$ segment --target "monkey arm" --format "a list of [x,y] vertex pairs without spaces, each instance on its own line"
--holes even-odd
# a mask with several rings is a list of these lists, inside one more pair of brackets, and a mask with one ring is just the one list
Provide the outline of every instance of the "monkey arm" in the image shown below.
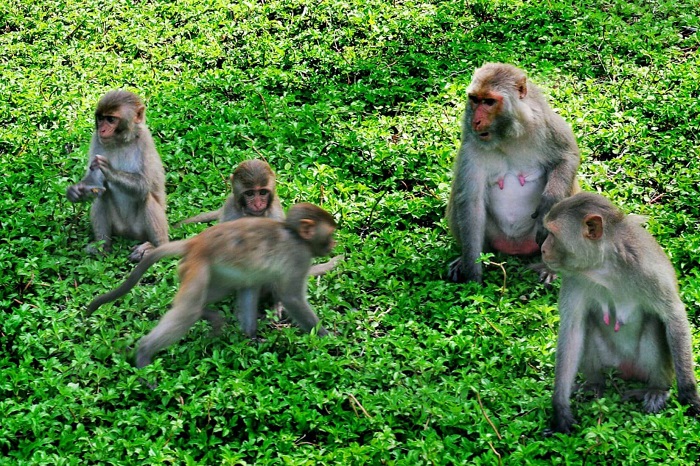
[[486,175],[472,165],[463,161],[468,155],[461,152],[455,174],[458,178],[454,181],[447,210],[447,217],[449,228],[461,248],[461,256],[450,265],[449,275],[452,281],[471,281],[482,282],[482,265],[476,262],[484,247],[486,224],[486,208],[485,203]]
[[554,391],[552,401],[554,412],[552,427],[556,432],[569,433],[576,422],[570,409],[570,398],[582,356],[584,344],[586,307],[580,287],[575,280],[567,277],[562,281],[559,300],[560,323],[557,342]]
[[547,233],[543,225],[544,216],[547,214],[554,204],[567,197],[574,194],[579,190],[578,183],[576,176],[579,166],[580,158],[577,146],[574,141],[573,146],[569,145],[565,146],[561,153],[556,156],[560,161],[557,163],[546,168],[547,174],[547,182],[543,191],[541,199],[536,211],[532,214],[532,218],[537,220],[536,243],[541,245],[546,237]]
[[150,191],[147,177],[139,173],[133,173],[111,169],[106,172],[103,170],[105,177],[110,185],[118,187],[124,191],[140,199],[145,199]]
[[694,359],[692,351],[692,339],[689,325],[683,303],[679,300],[675,300],[671,307],[670,317],[666,323],[666,335],[671,352],[677,379],[678,393],[679,401],[683,404],[690,405],[689,413],[695,416],[700,416],[700,397],[698,396],[696,379],[694,373]]
[[345,256],[341,254],[335,256],[328,261],[324,263],[316,264],[311,267],[309,271],[309,275],[315,277],[322,275],[334,269],[338,263],[344,260]]

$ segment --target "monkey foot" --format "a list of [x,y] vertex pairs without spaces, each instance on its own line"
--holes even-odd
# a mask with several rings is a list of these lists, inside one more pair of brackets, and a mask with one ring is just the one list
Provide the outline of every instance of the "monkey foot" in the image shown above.
[[550,287],[553,282],[557,279],[557,275],[544,264],[545,263],[539,262],[541,263],[532,264],[527,267],[531,270],[538,274],[539,279],[540,283],[543,283],[546,287]]
[[149,242],[144,243],[133,247],[129,256],[129,260],[133,262],[138,262],[142,260],[144,256],[148,254],[152,250],[156,248]]
[[624,393],[622,399],[625,401],[632,400],[641,401],[645,411],[649,413],[657,413],[664,409],[669,396],[669,391],[661,389],[638,389],[634,390],[630,390]]

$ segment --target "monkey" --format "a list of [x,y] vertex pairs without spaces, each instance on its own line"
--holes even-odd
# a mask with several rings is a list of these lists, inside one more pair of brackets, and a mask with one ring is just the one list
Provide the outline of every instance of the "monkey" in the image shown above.
[[[145,105],[139,96],[124,90],[108,91],[99,101],[95,111],[95,126],[89,150],[87,173],[81,181],[67,188],[66,195],[70,202],[93,200],[90,216],[95,241],[86,248],[90,255],[111,252],[112,234],[122,236],[146,242],[133,248],[129,258],[133,261],[138,261],[153,248],[168,241],[168,225],[166,215],[166,202],[164,169],[145,119]],[[98,247],[98,242],[103,242],[102,249]]]
[[[218,219],[219,222],[231,221],[245,216],[266,217],[280,220],[284,220],[284,213],[276,191],[276,176],[268,163],[258,159],[252,159],[241,162],[232,173],[230,177],[232,192],[227,198],[223,207],[214,211],[202,213],[179,222],[176,227],[186,224],[200,222],[211,222]],[[344,259],[344,255],[338,255],[326,262],[312,266],[309,275],[314,277],[322,275],[332,270],[338,263]],[[263,291],[264,296],[269,294]]]
[[272,286],[287,311],[302,329],[309,332],[316,328],[318,336],[325,336],[329,333],[321,324],[306,298],[307,278],[312,258],[329,254],[335,245],[334,232],[337,226],[332,216],[321,208],[309,203],[299,203],[292,207],[283,221],[269,218],[246,217],[212,226],[190,239],[170,242],[156,248],[143,258],[120,287],[94,299],[87,307],[86,315],[90,315],[103,304],[121,297],[134,287],[149,267],[162,258],[173,256],[183,256],[178,269],[180,287],[171,307],[151,332],[139,341],[135,358],[135,367],[142,367],[151,363],[154,354],[181,339],[200,317],[209,320],[217,332],[224,320],[218,313],[203,309],[205,305],[216,302],[237,290],[237,316],[242,331],[248,338],[255,338],[257,333],[257,307],[261,287]]
[[201,222],[210,222],[218,219],[221,222],[235,220],[245,216],[266,217],[280,220],[284,219],[284,213],[276,192],[276,176],[267,162],[256,159],[242,161],[230,176],[232,192],[227,198],[223,207],[214,211],[202,213],[179,222],[177,226],[190,223]]
[[646,382],[646,388],[625,392],[622,399],[640,400],[645,412],[656,413],[665,408],[675,371],[679,402],[689,406],[687,413],[700,416],[700,404],[694,372],[690,328],[684,305],[680,299],[676,275],[671,262],[655,239],[642,225],[644,218],[626,214],[600,194],[581,192],[554,205],[544,219],[544,226],[549,233],[541,247],[544,264],[561,276],[559,307],[560,320],[556,352],[552,431],[569,434],[575,422],[569,402],[578,370],[582,372],[585,382],[584,387],[601,397],[605,386],[604,369],[613,368],[624,378]]
[[[468,100],[463,114],[461,144],[455,161],[452,185],[446,213],[450,231],[461,249],[461,255],[449,265],[448,276],[453,282],[470,281],[483,283],[482,265],[476,261],[482,252],[496,251],[512,255],[536,255],[546,233],[542,226],[542,218],[554,203],[578,191],[576,175],[580,161],[579,149],[570,126],[550,108],[538,87],[528,80],[524,72],[511,64],[487,63],[475,71],[467,90]],[[541,278],[548,282],[547,273],[541,273]]]

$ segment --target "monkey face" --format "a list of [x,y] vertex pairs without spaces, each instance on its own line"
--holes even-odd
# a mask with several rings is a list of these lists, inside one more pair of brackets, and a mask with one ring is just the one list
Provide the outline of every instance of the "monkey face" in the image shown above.
[[243,198],[244,209],[249,216],[263,216],[269,207],[271,198],[271,191],[265,188],[257,187],[254,189],[249,189],[243,192],[242,198]]
[[328,254],[332,251],[336,244],[334,237],[335,228],[329,225],[321,223],[316,229],[316,233],[311,242],[312,247],[312,251],[315,256],[323,256]]
[[479,140],[486,142],[490,141],[493,136],[492,126],[502,112],[503,102],[503,95],[493,91],[484,93],[469,93],[469,104],[468,102],[472,117],[470,122],[472,130]]
[[113,111],[97,114],[95,116],[97,133],[100,139],[109,139],[113,137],[121,121],[121,114],[117,111]]

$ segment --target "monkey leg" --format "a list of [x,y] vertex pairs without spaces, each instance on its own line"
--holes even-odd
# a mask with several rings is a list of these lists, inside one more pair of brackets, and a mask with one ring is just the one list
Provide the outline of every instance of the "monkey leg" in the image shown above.
[[130,260],[135,262],[139,261],[154,248],[168,242],[168,225],[164,207],[156,201],[153,195],[149,194],[146,199],[143,217],[143,224],[145,228],[146,237],[147,241],[133,248],[129,256]]
[[214,311],[208,309],[204,309],[202,316],[202,318],[208,321],[212,327],[210,334],[211,337],[218,337],[223,333],[223,329],[226,324],[226,319],[220,312]]
[[258,307],[260,288],[252,287],[250,288],[240,289],[237,294],[237,316],[241,329],[246,336],[252,339],[256,338],[257,329]]
[[[109,209],[109,201],[98,198],[92,203],[90,214],[91,223],[94,237],[94,241],[88,245],[87,250],[88,254],[93,255],[100,255],[111,251],[112,239],[111,241],[112,226],[111,215]],[[99,242],[103,242],[100,247]]]
[[146,202],[146,207],[144,213],[144,224],[148,241],[134,247],[131,252],[128,259],[133,262],[139,262],[142,258],[156,247],[168,241],[168,230],[167,221],[163,207],[159,204],[149,195]]
[[602,397],[605,389],[605,376],[603,372],[603,365],[597,344],[600,338],[599,331],[591,329],[589,337],[589,343],[585,345],[584,352],[586,356],[581,358],[580,366],[580,370],[583,375],[584,382],[574,389],[583,393],[588,394],[596,398]]
[[319,325],[320,320],[314,312],[304,297],[295,297],[283,292],[281,302],[287,312],[297,324],[306,332],[310,332],[318,325],[317,336],[327,336],[329,332],[324,327]]
[[190,264],[183,264],[180,273],[181,285],[171,308],[161,319],[154,329],[147,335],[141,338],[138,344],[135,364],[138,368],[143,367],[151,363],[154,354],[180,340],[187,332],[204,314],[203,308],[206,301],[206,291],[208,287],[209,277],[208,267],[204,264],[198,266]]
[[621,365],[620,369],[625,377],[645,381],[649,384],[644,389],[630,390],[623,394],[623,399],[641,401],[644,410],[649,413],[658,413],[664,408],[669,397],[669,390],[672,384],[674,376],[673,365],[669,351],[665,342],[665,327],[658,319],[649,317],[642,329],[639,344],[639,352],[635,360]]
[[146,200],[145,213],[145,223],[148,240],[156,247],[168,242],[168,224],[164,205],[159,204],[153,196],[149,195]]

